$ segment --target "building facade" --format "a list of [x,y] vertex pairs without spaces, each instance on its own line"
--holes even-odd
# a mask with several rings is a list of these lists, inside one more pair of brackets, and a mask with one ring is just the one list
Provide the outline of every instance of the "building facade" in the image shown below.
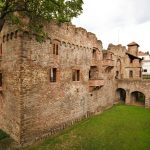
[[140,58],[144,59],[142,61],[142,75],[145,76],[150,76],[150,54],[148,52],[144,52],[146,53],[140,51],[138,54],[139,58]]
[[[76,28],[74,25],[66,23],[58,26],[54,21],[52,23],[45,26],[49,38],[46,39],[44,43],[39,43],[36,41],[34,36],[27,32],[22,32],[15,29],[15,27],[5,26],[2,32],[1,37],[2,60],[1,61],[1,79],[0,118],[1,120],[0,125],[1,129],[7,132],[16,141],[21,144],[31,143],[39,139],[55,133],[71,125],[76,122],[93,114],[99,113],[108,108],[120,100],[122,100],[129,104],[131,103],[129,96],[133,91],[129,91],[129,87],[127,88],[126,83],[132,83],[136,81],[133,85],[138,84],[139,87],[142,81],[141,76],[141,60],[138,56],[138,44],[134,43],[130,43],[127,50],[125,46],[109,44],[107,51],[102,50],[102,42],[96,38],[95,34],[88,32],[82,28]],[[145,99],[144,105],[149,108],[150,94]],[[123,85],[125,86],[125,93],[123,90]],[[131,97],[136,97],[136,94]]]

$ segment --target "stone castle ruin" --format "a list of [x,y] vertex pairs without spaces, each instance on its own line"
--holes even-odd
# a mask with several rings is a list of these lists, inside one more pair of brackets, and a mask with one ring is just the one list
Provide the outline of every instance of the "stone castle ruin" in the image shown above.
[[[133,104],[142,103],[146,108],[150,108],[150,93],[148,90],[150,87],[150,81],[141,79],[141,66],[142,60],[137,56],[139,44],[133,42],[128,45],[128,49],[121,45],[109,45],[107,50],[103,50],[101,41],[97,40],[96,36],[82,28],[77,28],[73,25],[65,23],[60,26],[53,22],[45,27],[49,37],[45,42],[40,43],[35,40],[35,37],[27,32],[21,32],[12,27],[5,26],[1,34],[0,85],[1,83],[0,92],[0,128],[9,134],[16,141],[21,144],[31,143],[37,140],[55,133],[69,126],[82,119],[94,114],[99,113],[112,106],[119,101],[123,101],[127,104]],[[142,102],[138,102],[138,99],[142,99]]]

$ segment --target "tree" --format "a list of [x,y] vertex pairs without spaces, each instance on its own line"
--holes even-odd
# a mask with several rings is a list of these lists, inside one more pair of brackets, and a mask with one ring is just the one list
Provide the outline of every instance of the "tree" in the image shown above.
[[43,31],[43,27],[44,23],[48,21],[48,22],[54,19],[55,20],[59,23],[64,22],[70,22],[73,17],[76,17],[82,13],[82,7],[83,1],[81,0],[0,0],[0,33],[2,30],[5,22],[10,23],[8,24],[13,24],[17,25],[20,29],[25,30],[31,31],[33,33],[39,35],[39,37],[43,37],[46,35]]

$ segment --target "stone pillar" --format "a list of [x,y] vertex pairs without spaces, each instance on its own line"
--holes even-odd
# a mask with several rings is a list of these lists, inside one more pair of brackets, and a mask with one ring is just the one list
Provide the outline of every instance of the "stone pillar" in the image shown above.
[[150,108],[150,98],[147,98],[146,96],[145,101],[145,108]]
[[131,102],[131,100],[130,97],[131,99],[130,94],[130,90],[128,89],[126,89],[126,98],[125,102],[126,104],[130,104]]

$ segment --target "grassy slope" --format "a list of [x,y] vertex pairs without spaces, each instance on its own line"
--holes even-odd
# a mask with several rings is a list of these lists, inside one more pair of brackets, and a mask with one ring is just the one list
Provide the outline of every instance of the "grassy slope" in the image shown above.
[[80,123],[75,125],[69,129],[65,130],[61,134],[54,137],[46,140],[41,143],[28,147],[26,150],[150,150],[150,110],[139,107],[133,106],[118,105],[106,111],[102,114],[97,116],[92,117]]

